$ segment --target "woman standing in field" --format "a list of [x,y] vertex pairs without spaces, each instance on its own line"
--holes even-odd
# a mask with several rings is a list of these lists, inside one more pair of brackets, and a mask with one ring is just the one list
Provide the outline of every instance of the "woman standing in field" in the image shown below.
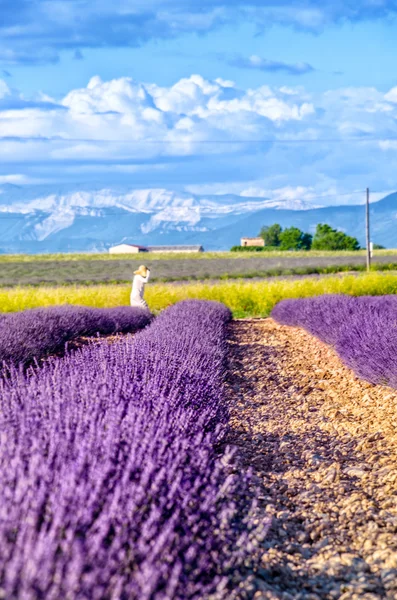
[[150,271],[148,267],[141,265],[138,270],[134,271],[134,276],[130,298],[130,302],[131,306],[136,307],[140,307],[148,310],[148,304],[143,300],[145,284],[148,283],[150,276]]

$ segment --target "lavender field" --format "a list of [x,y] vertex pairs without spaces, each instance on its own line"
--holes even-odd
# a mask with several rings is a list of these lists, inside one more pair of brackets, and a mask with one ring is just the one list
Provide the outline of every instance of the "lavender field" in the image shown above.
[[326,343],[332,345],[345,364],[349,367],[360,377],[374,384],[383,384],[397,389],[397,368],[396,363],[397,339],[397,295],[355,297],[331,294],[309,298],[284,300],[277,304],[270,315],[280,324],[303,328]]
[[105,309],[91,308],[76,306],[59,306],[55,307],[28,310],[11,314],[0,315],[0,364],[4,363],[17,365],[37,361],[54,352],[62,351],[67,343],[82,336],[110,335],[120,333],[132,333],[148,325],[152,317],[149,312],[138,308],[124,307]]
[[[128,335],[111,344],[104,340],[58,358],[50,358],[40,367],[25,371],[11,365],[0,385],[0,588],[2,597],[32,599],[44,598],[175,599],[232,599],[266,530],[267,520],[256,520],[249,473],[237,473],[229,449],[220,452],[220,445],[228,428],[228,410],[224,400],[223,383],[225,375],[226,329],[231,316],[228,308],[214,302],[186,301],[167,309],[146,329],[133,337]],[[41,316],[50,333],[43,338],[40,353],[55,341],[62,317],[71,331],[128,331],[145,325],[149,320],[128,310],[69,313],[67,309],[44,314],[33,311],[19,321],[10,321],[17,335],[29,332],[24,320]],[[24,350],[18,359],[28,357]]]
[[[365,257],[361,252],[345,253],[328,253],[322,256],[314,252],[306,252],[300,253],[292,252],[247,253],[243,256],[232,253],[203,253],[193,257],[188,255],[183,258],[164,255],[160,258],[155,254],[145,257],[152,267],[153,273],[152,281],[163,282],[198,280],[234,279],[249,277],[270,277],[280,275],[301,275],[313,273],[334,273],[342,271],[365,271]],[[53,257],[17,255],[12,256],[0,255],[0,287],[58,285],[88,285],[116,283],[130,283],[133,277],[133,272],[142,258],[131,255],[127,258],[109,255],[70,255],[65,254]],[[373,261],[375,270],[396,270],[397,256],[391,253],[375,255]]]
[[[397,395],[376,384],[397,388],[395,361],[397,296],[358,296],[328,295],[280,301],[272,311],[273,319],[231,321],[231,310],[219,302],[199,300],[179,301],[155,317],[145,310],[124,307],[105,309],[63,306],[0,315],[0,598],[15,600],[69,599],[150,600],[245,600],[292,597],[360,600],[369,588],[376,598],[393,598],[396,591],[397,545],[394,531],[397,507],[393,502],[396,483],[397,437],[394,418]],[[331,347],[358,378],[345,368]],[[84,337],[84,344],[67,345]]]

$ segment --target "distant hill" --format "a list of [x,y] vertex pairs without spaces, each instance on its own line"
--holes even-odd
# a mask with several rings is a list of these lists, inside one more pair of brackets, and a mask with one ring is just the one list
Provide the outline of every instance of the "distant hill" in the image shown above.
[[[272,209],[262,210],[244,217],[236,223],[216,230],[216,241],[220,248],[228,248],[235,244],[239,244],[240,237],[257,235],[261,226],[270,225],[277,222],[283,227],[294,226],[313,234],[318,223],[327,223],[333,227],[357,238],[361,246],[365,246],[365,205],[354,205],[352,206],[335,206],[304,210],[276,210]],[[397,193],[393,193],[381,200],[370,205],[371,240],[386,247],[397,248]],[[203,235],[201,239],[206,248],[210,242]]]
[[[151,245],[164,244],[201,244],[208,250],[228,249],[244,236],[256,236],[261,226],[279,222],[283,227],[294,226],[313,233],[318,222],[326,223],[358,238],[362,246],[365,242],[365,210],[363,205],[311,208],[303,201],[272,201],[266,198],[252,198],[233,195],[201,195],[165,190],[132,190],[120,187],[102,188],[81,185],[49,186],[16,186],[7,184],[0,187],[0,252],[24,252],[28,253],[49,252],[106,251],[109,246],[122,242]],[[397,247],[397,192],[371,205],[371,240],[387,247]]]

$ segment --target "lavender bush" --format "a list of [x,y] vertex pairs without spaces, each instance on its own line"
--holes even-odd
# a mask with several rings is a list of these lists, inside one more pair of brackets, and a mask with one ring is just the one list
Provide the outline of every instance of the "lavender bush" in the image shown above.
[[231,313],[221,304],[188,300],[164,311],[151,326],[133,338],[129,335],[113,344],[102,343],[91,345],[61,359],[52,359],[41,368],[25,374],[19,369],[12,369],[9,377],[0,381],[0,589],[5,598],[169,600],[234,598],[231,586],[237,586],[242,565],[264,532],[253,524],[247,491],[247,476],[233,474],[230,451],[218,456],[216,449],[228,420],[223,401],[223,388],[226,325]]
[[22,312],[8,314],[0,317],[0,364],[4,362],[17,364],[22,363],[26,364],[34,359],[39,359],[49,354],[63,349],[66,342],[81,336],[93,336],[97,334],[108,334],[133,332],[146,326],[150,321],[151,317],[150,313],[144,310],[130,307],[123,307],[107,309],[98,309],[75,306],[61,306],[55,307],[27,310]]
[[272,317],[282,324],[302,327],[323,341],[333,346],[341,358],[358,376],[376,384],[383,384],[397,388],[397,369],[395,357],[397,352],[397,297],[392,295],[388,296],[369,296],[355,297],[339,295],[326,295],[317,297],[294,300],[285,300],[276,305],[272,312]]

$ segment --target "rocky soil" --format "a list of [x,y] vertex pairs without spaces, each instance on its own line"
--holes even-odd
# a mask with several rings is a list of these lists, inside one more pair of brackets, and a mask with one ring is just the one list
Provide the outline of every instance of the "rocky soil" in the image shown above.
[[345,367],[331,349],[302,330],[280,326],[270,319],[234,321],[230,327],[229,375],[228,392],[232,409],[232,429],[228,441],[238,447],[237,458],[242,468],[252,467],[260,483],[259,503],[264,514],[272,516],[272,523],[263,550],[261,565],[247,583],[241,598],[284,600],[352,599],[369,600],[382,598],[397,599],[397,392],[389,388],[372,385],[358,379]]

